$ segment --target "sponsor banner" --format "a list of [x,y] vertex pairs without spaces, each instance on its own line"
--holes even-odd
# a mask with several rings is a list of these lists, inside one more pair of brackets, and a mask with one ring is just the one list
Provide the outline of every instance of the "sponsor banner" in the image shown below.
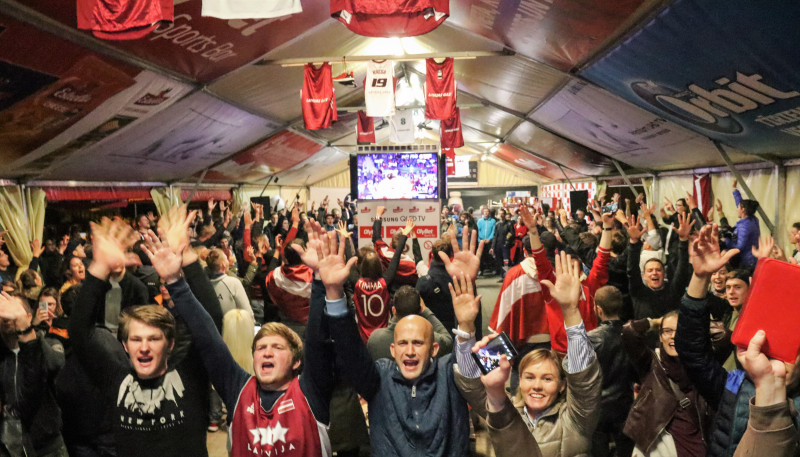
[[551,179],[563,179],[563,175],[557,166],[553,164],[521,150],[508,144],[499,144],[499,146],[495,153],[495,156],[507,162],[524,169]]
[[144,71],[135,77],[135,84],[112,97],[80,121],[41,147],[9,166],[17,173],[34,172],[38,173],[50,167],[57,167],[60,162],[78,151],[89,147],[116,134],[126,127],[151,116],[170,106],[190,90],[190,86],[148,71]]
[[[125,130],[114,137],[74,155],[45,175],[47,179],[146,181],[172,180],[187,177],[241,150],[281,126],[270,121],[243,111],[202,92],[197,92],[135,126]],[[93,162],[91,167],[86,166],[87,158]]]
[[[277,18],[263,19],[240,19],[224,20],[201,16],[202,0],[174,0],[174,23],[164,23],[141,39],[125,41],[107,41],[112,45],[161,66],[166,67],[202,82],[209,82],[256,59],[319,24],[330,19],[328,2],[323,0],[304,1],[302,14],[294,14]],[[76,2],[57,2],[50,0],[24,0],[25,4],[71,27],[75,27]]]
[[266,179],[269,175],[292,167],[302,162],[321,150],[323,146],[291,131],[283,131],[256,146],[238,154],[231,159],[212,169],[206,175],[205,181],[240,182],[249,182]]
[[593,199],[597,191],[596,182],[590,181],[588,182],[581,182],[570,184],[566,183],[542,185],[540,189],[539,196],[542,201],[549,204],[551,208],[555,208],[555,203],[560,200],[568,212],[572,213],[570,201],[570,192],[586,190],[588,193],[588,200]]
[[4,110],[12,106],[16,103],[38,91],[44,87],[57,81],[57,77],[40,72],[2,60],[0,60],[0,111]]
[[678,163],[693,166],[706,165],[708,160],[718,160],[717,150],[706,138],[665,119],[659,115],[642,109],[591,84],[578,80],[572,80],[560,91],[533,114],[532,118],[555,132],[634,167],[651,168],[668,167]]
[[502,42],[519,53],[550,64],[562,70],[566,70],[577,65],[589,56],[642,4],[643,0],[597,1],[590,2],[575,0],[456,0],[451,6],[448,22],[496,41]]
[[[441,204],[439,200],[363,200],[358,202],[359,246],[369,245],[372,237],[372,225],[374,221],[378,206],[385,206],[386,210],[383,217],[381,236],[388,244],[396,231],[404,228],[408,219],[413,219],[415,223],[415,233],[419,241],[423,259],[427,263],[428,257],[434,241],[439,238]],[[409,239],[406,245],[406,253],[412,258],[412,243]]]
[[84,56],[64,73],[60,75],[60,79],[42,88],[33,94],[0,113],[0,147],[6,160],[14,160],[33,150],[76,123],[114,94],[133,84],[133,79],[123,72],[94,56]]
[[[752,153],[763,154],[780,154],[795,150],[800,132],[800,68],[796,64],[800,59],[800,47],[796,46],[797,19],[800,15],[800,2],[752,2],[745,0],[712,0],[700,2],[679,0],[675,2],[635,35],[592,65],[580,75],[648,110],[701,134]],[[732,39],[744,30],[761,30],[765,33],[750,34],[747,40]]]

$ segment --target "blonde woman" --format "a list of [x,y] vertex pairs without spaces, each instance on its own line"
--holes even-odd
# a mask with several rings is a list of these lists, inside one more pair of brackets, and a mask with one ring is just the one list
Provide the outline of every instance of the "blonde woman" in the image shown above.
[[245,370],[253,376],[253,360],[252,347],[253,337],[255,333],[255,326],[252,314],[243,309],[235,309],[227,312],[224,316],[222,334],[223,340],[233,356],[234,360]]

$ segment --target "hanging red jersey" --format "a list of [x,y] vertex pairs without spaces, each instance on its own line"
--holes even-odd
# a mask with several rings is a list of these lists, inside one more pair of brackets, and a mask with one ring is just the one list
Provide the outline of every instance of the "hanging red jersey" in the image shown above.
[[442,149],[443,153],[445,154],[446,162],[446,175],[449,176],[455,175],[455,153],[453,149]]
[[365,90],[365,98],[366,114],[371,117],[376,117],[391,116],[395,114],[395,80],[393,74],[393,62],[388,60],[380,61],[371,60],[367,62],[366,75],[364,86]]
[[91,30],[93,34],[99,38],[115,40],[128,40],[141,38],[149,33],[158,26],[160,21],[172,22],[174,17],[174,0],[77,0],[77,24],[79,29]]
[[353,299],[356,311],[358,326],[360,334],[365,343],[368,341],[369,337],[374,330],[387,327],[390,315],[390,296],[386,282],[383,278],[376,280],[370,280],[366,278],[360,278],[355,285]]
[[258,380],[252,376],[244,386],[233,409],[232,420],[229,432],[231,444],[230,456],[235,457],[267,456],[271,455],[327,457],[331,455],[331,446],[327,431],[327,426],[319,422],[314,416],[307,399],[300,386],[299,378],[295,377],[289,384],[288,389],[277,400],[269,411],[265,411],[261,404]]
[[463,136],[461,131],[460,112],[456,108],[454,117],[450,119],[440,121],[440,143],[442,149],[450,149],[464,146]]
[[427,58],[426,63],[425,102],[425,115],[426,119],[443,120],[449,119],[454,116],[456,108],[456,93],[457,87],[454,79],[453,58],[446,58],[443,63],[438,63],[432,58]]
[[373,144],[376,142],[375,137],[375,131],[373,118],[368,116],[364,110],[358,110],[357,129],[357,144]]
[[304,69],[304,79],[301,94],[301,102],[305,128],[309,130],[317,130],[329,127],[333,121],[337,120],[336,102],[330,63],[324,63],[318,68],[311,64],[305,64]]
[[449,0],[331,0],[330,7],[331,16],[336,18],[354,33],[365,36],[378,37],[409,37],[424,34],[433,30],[446,20],[449,15]]

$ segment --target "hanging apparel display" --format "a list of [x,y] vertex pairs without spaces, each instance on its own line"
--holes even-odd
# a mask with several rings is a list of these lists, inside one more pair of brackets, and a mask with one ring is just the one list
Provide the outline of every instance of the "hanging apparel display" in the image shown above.
[[449,0],[330,0],[330,12],[332,17],[337,19],[353,32],[360,35],[374,37],[409,37],[428,33],[444,22],[449,15]]
[[202,7],[202,16],[219,18],[220,19],[256,19],[275,18],[303,12],[300,0],[203,0]]
[[358,110],[357,129],[357,144],[375,144],[375,131],[373,118],[367,116],[363,110]]
[[456,107],[456,94],[457,86],[454,79],[453,58],[446,58],[443,63],[438,63],[432,58],[427,58],[426,63],[425,98],[425,115],[426,119],[444,120],[452,118],[454,115]]
[[161,21],[172,22],[174,17],[174,5],[173,0],[120,0],[116,1],[104,0],[78,0],[76,9],[77,15],[77,25],[79,29],[90,30],[98,38],[113,40],[131,40],[141,38],[148,34],[159,25]]
[[324,63],[318,68],[309,63],[304,66],[304,76],[303,87],[301,91],[301,104],[305,128],[309,130],[317,130],[329,127],[337,118],[335,91],[333,87],[331,68],[330,63]]
[[393,72],[393,64],[390,60],[378,61],[367,61],[367,69],[365,81],[365,98],[366,114],[371,117],[393,116],[395,112],[395,82]]
[[413,144],[415,141],[415,133],[416,129],[413,120],[413,114],[412,110],[398,110],[395,115],[390,118],[390,141],[399,144]]
[[447,149],[456,148],[464,146],[464,142],[461,129],[460,112],[458,108],[456,108],[454,117],[449,119],[440,121],[440,143],[442,149]]

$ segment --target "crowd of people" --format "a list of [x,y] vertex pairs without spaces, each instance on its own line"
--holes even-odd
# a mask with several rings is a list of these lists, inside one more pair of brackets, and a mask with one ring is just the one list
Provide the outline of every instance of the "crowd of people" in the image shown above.
[[[0,250],[0,336],[0,397],[2,413],[0,456],[207,456],[207,433],[227,428],[230,456],[356,456],[366,452],[382,456],[468,456],[474,430],[485,429],[496,456],[673,456],[799,456],[800,372],[794,365],[770,359],[761,350],[768,335],[758,331],[747,348],[734,348],[730,338],[746,300],[754,265],[763,256],[797,264],[797,252],[788,257],[770,237],[760,238],[756,201],[742,199],[734,185],[739,220],[731,227],[719,206],[704,215],[689,197],[659,208],[640,195],[634,202],[600,196],[573,213],[538,203],[455,213],[443,208],[441,237],[433,243],[429,259],[423,259],[411,220],[387,242],[380,238],[384,208],[377,208],[371,245],[357,245],[354,205],[347,201],[280,210],[255,204],[236,215],[229,204],[211,201],[200,211],[177,206],[163,214],[92,221],[85,238],[79,225],[64,235],[47,231],[45,242],[31,242],[33,262],[16,269],[4,248]],[[474,355],[502,331],[516,349],[517,357],[502,356],[483,374]],[[502,286],[496,304],[482,302],[477,277],[499,275]],[[489,336],[482,334],[481,308],[493,305]],[[789,234],[792,245],[800,246],[800,223]]]

